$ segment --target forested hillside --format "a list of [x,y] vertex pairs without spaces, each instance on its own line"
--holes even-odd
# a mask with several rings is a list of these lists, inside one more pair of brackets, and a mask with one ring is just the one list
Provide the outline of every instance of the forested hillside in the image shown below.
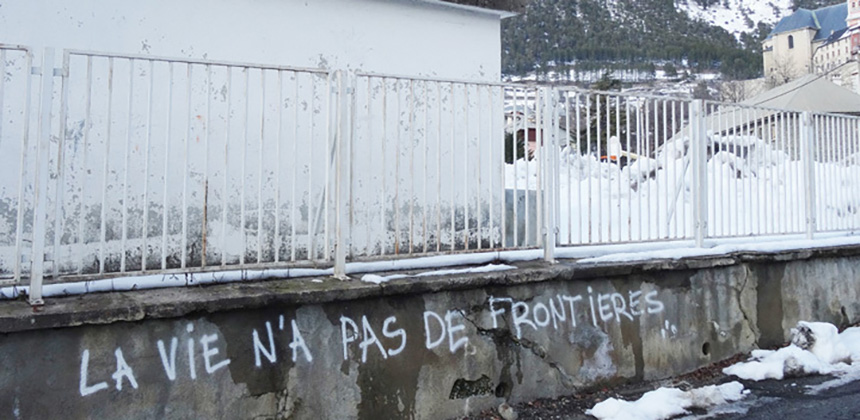
[[[675,0],[532,0],[523,14],[503,21],[502,41],[503,47],[503,71],[509,75],[524,75],[530,72],[568,74],[566,70],[573,69],[581,72],[608,69],[634,69],[650,72],[672,62],[672,68],[684,64],[694,71],[717,70],[727,79],[740,79],[758,77],[761,72],[761,42],[771,29],[769,24],[747,20],[747,29],[737,37],[715,23],[692,19]],[[791,13],[787,8],[815,8],[839,2],[839,0],[793,0],[782,3],[786,10],[782,10],[774,3],[767,4],[774,9],[773,21],[781,14]],[[701,7],[737,8],[737,13],[746,16],[743,0],[686,0],[683,5],[694,2]]]

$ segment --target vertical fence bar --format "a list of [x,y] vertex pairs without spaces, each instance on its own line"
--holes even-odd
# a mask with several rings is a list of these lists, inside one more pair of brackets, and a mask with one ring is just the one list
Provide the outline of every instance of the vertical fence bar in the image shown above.
[[211,65],[206,64],[206,85],[203,93],[206,95],[206,116],[204,122],[204,177],[203,205],[201,233],[201,267],[207,267],[208,228],[209,187],[208,182],[210,174],[209,169],[209,155],[210,133],[212,125],[211,108],[212,84]]
[[224,137],[225,137],[223,178],[221,198],[222,203],[221,216],[221,266],[224,267],[227,263],[227,253],[226,249],[227,237],[227,213],[229,192],[228,191],[230,146],[232,111],[232,81],[233,77],[232,72],[232,66],[226,67],[226,95],[224,100],[226,103],[225,126]]
[[106,248],[106,238],[107,230],[106,219],[107,215],[106,210],[109,172],[112,118],[113,86],[114,58],[110,57],[108,60],[108,92],[105,146],[105,155],[103,161],[103,174],[102,192],[100,216],[100,233],[99,256],[99,274],[105,273]]
[[436,131],[437,155],[436,170],[437,176],[436,191],[437,189],[436,202],[436,252],[440,252],[442,247],[442,230],[441,226],[442,220],[441,216],[442,212],[441,208],[442,204],[442,191],[441,187],[442,183],[442,144],[443,140],[442,127],[442,89],[439,82],[435,82],[436,92],[436,118],[437,126]]
[[355,73],[349,71],[347,80],[348,96],[348,112],[347,116],[349,120],[347,125],[348,129],[346,148],[347,163],[348,171],[348,188],[346,200],[348,207],[348,213],[347,226],[349,239],[346,246],[346,256],[350,258],[354,258],[355,240],[353,235],[356,230],[354,224],[356,207],[355,190],[356,181],[355,170],[355,142],[357,129],[356,116],[358,89],[358,79]]
[[260,103],[260,135],[259,142],[258,163],[257,208],[257,244],[256,251],[258,264],[262,262],[262,254],[263,250],[262,245],[264,237],[263,220],[264,207],[263,192],[263,184],[265,163],[264,156],[265,145],[266,99],[266,69],[260,69],[260,86],[261,90]]
[[543,102],[543,87],[534,89],[536,109],[535,108],[536,141],[535,152],[536,150],[535,162],[536,184],[536,227],[535,231],[537,246],[544,246],[544,239],[546,226],[544,205],[547,204],[544,197],[545,193],[545,161],[544,163],[545,152],[544,148],[546,131],[545,120],[545,113],[547,112]]
[[451,98],[450,99],[451,123],[450,144],[451,170],[452,176],[450,188],[450,250],[454,252],[456,243],[455,204],[455,172],[456,165],[454,149],[455,151],[456,121],[456,109],[455,105],[456,101],[455,88],[455,83],[450,83]]
[[[244,103],[243,126],[241,162],[240,211],[240,229],[242,240],[242,245],[239,258],[240,265],[245,265],[245,257],[247,250],[247,235],[245,223],[246,219],[245,213],[246,209],[245,191],[247,151],[248,133],[250,127],[249,120],[249,115],[250,111],[249,106],[250,99],[249,90],[249,73],[250,71],[248,67],[243,67],[244,79]],[[308,232],[310,237],[313,239],[312,228],[309,222]],[[309,208],[308,216],[313,210]],[[313,106],[313,99],[311,103],[311,109]],[[311,261],[315,258],[310,257]]]
[[[133,123],[132,119],[134,92],[134,59],[129,60],[129,92],[127,112],[126,141],[123,168],[122,213],[121,226],[122,230],[121,235],[121,243],[120,272],[126,272],[128,229],[128,196],[129,174],[130,156],[131,142]],[[61,130],[64,131],[64,122],[61,122]],[[61,145],[60,150],[63,150]]]
[[[344,145],[346,133],[351,133],[349,127],[350,121],[348,121],[350,101],[347,96],[355,95],[351,88],[352,85],[349,80],[345,82],[343,72],[336,71],[337,88],[334,100],[336,107],[336,122],[337,126],[335,132],[336,136],[335,151],[336,155],[335,172],[335,245],[334,276],[339,279],[344,280],[348,278],[345,271],[346,257],[346,246],[343,228],[343,213],[346,207],[352,205],[343,200],[343,187],[349,182],[347,178],[348,172],[343,166],[350,157],[345,155],[346,149]],[[352,79],[351,75],[347,78]]]
[[183,171],[182,194],[182,207],[181,211],[182,217],[181,232],[181,255],[180,266],[183,270],[187,265],[188,251],[188,179],[191,171],[189,166],[192,123],[192,86],[193,66],[189,62],[186,66],[186,132],[184,140],[184,149],[183,156],[184,162]]
[[[27,156],[29,145],[30,113],[32,92],[32,62],[33,56],[31,50],[26,50],[26,86],[24,102],[22,139],[20,161],[20,170],[17,195],[18,199],[16,217],[16,233],[15,239],[16,247],[14,281],[20,284],[23,260],[23,254],[24,202],[25,179]],[[0,57],[0,66],[5,66],[5,56]],[[3,106],[0,106],[0,115],[2,115]],[[3,97],[3,92],[0,88],[0,97]],[[5,74],[5,68],[0,74]],[[0,79],[5,79],[5,77],[0,77]],[[2,126],[2,121],[0,121],[0,126]]]
[[283,70],[277,70],[278,100],[276,104],[277,114],[276,154],[275,193],[275,212],[274,241],[274,255],[273,260],[276,264],[280,262],[280,258],[282,242],[281,237],[281,190],[282,168],[283,118],[284,103],[283,92]]
[[148,205],[149,187],[150,155],[151,135],[153,107],[154,61],[148,60],[149,68],[148,72],[149,80],[147,86],[147,107],[146,128],[144,154],[144,173],[143,196],[143,215],[141,231],[141,271],[146,271],[146,267],[148,255],[148,246],[147,242],[148,236]]
[[331,209],[331,173],[334,155],[334,134],[332,124],[336,123],[331,119],[332,109],[332,89],[334,89],[332,78],[333,74],[329,73],[326,78],[325,101],[325,139],[326,149],[324,171],[324,185],[323,196],[317,214],[317,221],[315,224],[315,234],[318,229],[320,218],[324,218],[323,245],[323,261],[329,261],[332,257],[331,251],[333,242],[330,229]]
[[596,218],[597,236],[597,242],[603,243],[603,199],[604,194],[602,178],[603,178],[603,164],[601,161],[603,154],[601,150],[601,143],[603,139],[602,120],[602,104],[600,94],[595,94],[594,98],[595,110],[595,122],[596,130],[595,145],[597,164],[597,194],[596,198],[597,206]]
[[[525,205],[523,208],[523,244],[529,244],[529,227],[532,223],[529,223],[529,189],[529,160],[531,157],[531,151],[529,147],[529,132],[528,121],[529,113],[528,90],[522,88],[523,96],[523,115],[520,119],[520,126],[523,132],[523,171],[525,171],[525,176],[526,184],[523,188],[523,193]],[[519,245],[519,224],[520,220],[516,209],[519,209],[519,191],[516,187],[519,180],[519,165],[516,165],[517,159],[517,150],[519,147],[514,140],[514,186],[514,202],[518,204],[514,206],[514,243]],[[514,91],[515,98],[519,96],[520,89]],[[515,107],[517,102],[514,102]],[[516,120],[514,124],[516,127]]]
[[381,180],[380,201],[380,255],[385,255],[386,251],[386,241],[388,237],[387,233],[386,218],[387,204],[386,206],[387,163],[386,149],[388,128],[387,127],[388,115],[388,89],[386,79],[387,78],[380,78],[380,86],[382,94],[381,117],[381,155],[380,176]]
[[469,84],[463,83],[464,100],[463,103],[463,166],[464,182],[463,186],[464,190],[463,195],[463,215],[464,227],[463,234],[465,251],[469,249],[469,231],[470,227],[469,220],[469,186],[470,182],[469,171],[469,158],[468,154],[469,150],[469,109],[470,105],[469,94]]
[[[630,114],[631,108],[630,100],[629,99],[625,101],[625,131],[626,129],[625,140],[626,151],[630,153],[632,149],[631,146],[631,135],[632,135]],[[632,191],[629,190],[627,200],[627,240],[632,242],[632,226],[633,200]],[[629,167],[627,173],[627,184],[628,186],[632,185],[632,167]],[[628,165],[631,164],[629,155],[628,156]]]
[[691,140],[691,146],[693,154],[693,178],[694,182],[693,186],[694,204],[694,228],[695,242],[697,247],[702,247],[705,238],[707,234],[707,191],[707,128],[705,124],[704,103],[702,100],[695,100],[692,104],[691,127],[693,128]]
[[[501,237],[500,247],[507,247],[507,215],[506,211],[507,201],[505,177],[505,157],[504,142],[502,142],[501,151],[500,155],[493,154],[493,159],[490,164],[494,163],[498,164],[498,171],[500,190],[501,195],[499,201],[500,239]],[[501,134],[500,138],[505,139],[506,124],[503,122],[499,127],[490,131],[494,135]],[[501,109],[504,109],[505,95],[505,87],[498,87]],[[512,145],[516,149],[516,133],[513,129],[513,138]],[[516,113],[516,108],[515,105],[511,116],[515,119]],[[495,90],[491,86],[490,93],[495,98]],[[491,105],[492,109],[495,109],[495,100]],[[515,200],[511,202],[514,208],[516,207]],[[498,132],[494,131],[497,129],[501,131]],[[513,127],[513,119],[512,121],[512,129]]]
[[[55,193],[54,229],[53,246],[53,278],[58,278],[59,272],[60,243],[62,236],[62,231],[64,227],[63,208],[65,185],[65,173],[64,162],[65,152],[64,148],[66,135],[69,82],[68,84],[69,64],[70,58],[68,52],[64,52],[63,57],[63,66],[61,70],[61,91],[59,124],[60,124],[58,140],[57,173],[57,187]],[[0,98],[0,114],[2,114],[2,98]],[[0,71],[0,79],[5,74]],[[2,89],[0,89],[0,97],[2,97]]]
[[[422,85],[423,93],[423,123],[422,140],[423,162],[422,185],[423,192],[422,229],[423,251],[425,254],[428,250],[428,240],[427,213],[429,205],[427,176],[428,172],[428,150],[429,146],[427,133],[428,127],[429,97],[427,85],[428,81],[423,81]],[[351,155],[351,164],[353,160]]]
[[482,224],[481,199],[482,189],[481,170],[482,166],[481,157],[481,121],[482,117],[481,96],[480,86],[476,85],[475,88],[476,115],[477,122],[475,123],[476,131],[476,173],[476,205],[475,213],[476,221],[476,234],[475,236],[478,250],[482,249]]
[[298,170],[298,164],[297,151],[298,147],[299,105],[299,73],[293,72],[294,83],[293,88],[294,97],[290,104],[293,106],[293,136],[291,141],[293,146],[292,151],[292,175],[290,179],[290,261],[295,261],[297,257],[296,242],[296,226],[297,222],[296,217],[296,203],[298,199],[296,195],[296,174]]
[[[571,156],[570,143],[570,96],[568,91],[559,91],[564,105],[563,109],[565,115],[564,119],[565,123],[565,139],[563,151],[564,151],[566,171],[566,179],[568,184],[567,193],[567,208],[569,209],[574,208],[572,201],[572,178],[570,161],[569,157]],[[572,216],[572,212],[568,211],[567,214],[567,223],[568,229],[566,243],[569,246],[572,242],[572,235],[573,229]]]
[[538,146],[541,151],[545,177],[544,182],[543,206],[545,214],[544,219],[543,233],[544,259],[549,262],[554,262],[555,258],[556,234],[556,222],[555,218],[556,202],[560,193],[558,186],[559,181],[557,172],[558,168],[556,141],[557,133],[553,128],[557,113],[555,106],[557,102],[554,97],[555,90],[548,87],[541,87],[539,97],[543,100],[542,113],[542,132],[540,138],[541,142]]
[[414,160],[415,138],[415,99],[414,80],[410,79],[408,96],[409,100],[408,132],[409,146],[409,176],[410,180],[408,201],[409,199],[409,253],[411,256],[414,252],[414,245],[415,239],[414,234],[415,224],[414,220],[415,192],[415,169]]
[[29,303],[34,306],[44,304],[42,297],[42,288],[44,269],[44,254],[46,230],[46,211],[47,201],[46,196],[49,176],[48,169],[51,135],[51,109],[53,94],[54,49],[49,47],[44,49],[44,54],[42,59],[39,122],[39,141],[36,157],[35,180],[33,193],[34,201],[33,240],[31,260],[32,265],[29,298]]
[[161,254],[161,270],[166,269],[167,254],[168,220],[169,215],[168,196],[168,187],[170,152],[171,123],[173,110],[173,64],[171,61],[168,65],[168,86],[166,99],[168,103],[166,107],[167,111],[165,127],[164,144],[164,173],[162,189],[163,194],[162,199],[163,204],[162,207]]

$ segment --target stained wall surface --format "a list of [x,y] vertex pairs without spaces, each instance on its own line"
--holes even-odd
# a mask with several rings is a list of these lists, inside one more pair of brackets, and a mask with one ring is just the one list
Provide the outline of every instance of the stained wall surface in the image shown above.
[[827,252],[750,255],[604,266],[546,265],[528,263],[513,271],[433,278],[405,278],[381,285],[325,279],[289,280],[55,299],[36,314],[23,302],[0,303],[0,327],[5,333],[0,345],[0,414],[12,418],[451,418],[499,405],[575,393],[587,388],[632,380],[655,379],[680,374],[754,348],[784,342],[786,330],[800,320],[822,320],[844,325],[859,319],[860,251],[845,248]]

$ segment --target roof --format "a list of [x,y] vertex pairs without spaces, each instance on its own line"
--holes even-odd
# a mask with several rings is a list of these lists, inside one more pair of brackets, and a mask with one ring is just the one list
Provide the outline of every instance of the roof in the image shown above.
[[847,3],[843,2],[838,4],[814,10],[799,9],[790,15],[783,18],[778,22],[768,36],[768,39],[777,34],[794,31],[802,29],[812,29],[817,31],[812,41],[820,41],[826,39],[839,30],[846,28],[846,21],[848,10]]
[[860,114],[860,96],[849,89],[839,86],[822,76],[810,74],[765,92],[743,102],[742,104],[784,109],[795,111],[806,111],[834,113]]
[[848,28],[847,27],[836,31],[829,36],[824,43],[824,45],[830,44],[839,40],[843,37],[848,30]]
[[480,13],[483,14],[491,14],[503,18],[507,18],[513,16],[523,11],[529,0],[398,0],[400,1],[421,4],[434,7],[451,8]]
[[[735,106],[728,104],[721,106],[720,110],[707,116],[705,124],[709,131],[726,133],[755,124],[767,124],[768,119],[777,118],[782,110],[801,112],[806,111],[820,113],[826,113],[860,115],[860,96],[852,91],[837,85],[820,75],[807,75],[798,79],[762,93]],[[674,134],[673,139],[681,138],[689,132],[689,124]]]
[[512,12],[521,12],[524,8],[528,0],[442,0],[445,2],[488,9]]

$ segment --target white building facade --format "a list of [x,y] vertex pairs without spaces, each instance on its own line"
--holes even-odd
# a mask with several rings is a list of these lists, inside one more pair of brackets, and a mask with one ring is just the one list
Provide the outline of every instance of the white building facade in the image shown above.
[[407,75],[476,80],[498,80],[500,69],[500,20],[510,12],[439,1],[327,0],[302,1],[202,0],[159,0],[106,2],[94,0],[14,0],[4,2],[0,10],[0,43],[24,45],[39,51],[44,47],[79,49],[111,53],[133,53],[167,57],[177,57],[314,67]]

